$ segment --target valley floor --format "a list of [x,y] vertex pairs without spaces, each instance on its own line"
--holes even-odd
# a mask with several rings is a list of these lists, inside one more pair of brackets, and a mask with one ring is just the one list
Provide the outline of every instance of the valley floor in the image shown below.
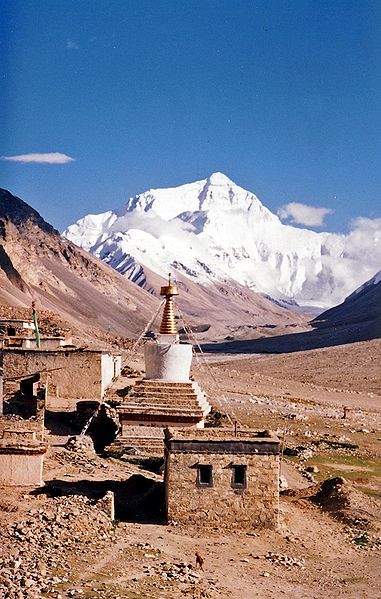
[[[51,493],[2,492],[0,505],[1,529],[1,587],[6,598],[35,598],[163,599],[278,598],[314,599],[337,597],[374,599],[381,596],[380,545],[381,523],[380,511],[381,473],[381,379],[378,369],[381,341],[276,356],[223,356],[196,363],[193,374],[208,395],[214,408],[242,427],[277,430],[287,449],[282,461],[282,473],[293,492],[282,493],[280,504],[280,530],[246,533],[241,531],[197,530],[165,525],[148,517],[150,503],[139,502],[139,497],[149,498],[150,490],[160,485],[161,476],[150,473],[127,461],[99,457],[86,448],[81,451],[70,451],[63,447],[68,431],[50,432],[51,447],[45,463],[44,478]],[[309,486],[337,474],[352,481],[354,492],[363,491],[362,502],[348,505],[346,522],[338,518],[333,505],[330,513],[311,501]],[[99,504],[94,504],[98,491],[108,488],[132,503],[135,496],[137,519],[121,519],[112,525]],[[198,551],[205,557],[204,572],[195,571],[194,552]],[[152,509],[160,507],[160,492],[151,494]],[[130,356],[127,361],[133,368],[140,369],[142,362]],[[315,473],[306,473],[307,466],[315,466]],[[367,524],[360,524],[366,508]]]

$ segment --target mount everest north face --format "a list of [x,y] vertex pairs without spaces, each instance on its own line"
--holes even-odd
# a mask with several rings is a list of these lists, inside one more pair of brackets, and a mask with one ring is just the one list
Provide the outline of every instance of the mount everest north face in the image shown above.
[[327,307],[340,303],[356,288],[372,277],[380,268],[381,252],[379,237],[381,223],[360,218],[348,234],[317,232],[282,223],[278,216],[265,207],[255,194],[240,187],[223,174],[216,172],[206,179],[168,189],[152,189],[129,199],[123,208],[96,215],[87,215],[68,227],[63,234],[69,240],[97,256],[121,273],[141,286],[145,284],[145,267],[163,276],[176,271],[204,285],[214,282],[238,283],[275,299],[307,306],[312,305]]

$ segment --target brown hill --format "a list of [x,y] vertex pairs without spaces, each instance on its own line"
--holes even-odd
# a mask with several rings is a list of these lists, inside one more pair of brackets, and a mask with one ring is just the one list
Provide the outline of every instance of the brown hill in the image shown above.
[[362,339],[369,339],[381,337],[381,280],[377,283],[371,284],[365,284],[360,290],[353,293],[341,304],[326,311],[313,320],[313,325],[319,328],[345,326],[350,327],[356,331],[358,336]]
[[[36,299],[39,307],[61,314],[68,322],[89,330],[95,328],[122,336],[135,336],[141,332],[159,306],[158,290],[165,282],[162,278],[149,271],[146,272],[146,289],[142,289],[90,254],[65,239],[30,206],[6,190],[0,190],[0,303],[13,306],[30,306],[32,299]],[[177,304],[185,315],[185,319],[201,337],[220,338],[234,331],[241,336],[258,325],[303,324],[306,320],[304,316],[292,312],[246,288],[226,283],[205,287],[198,285],[175,272],[182,293]],[[179,327],[184,326],[180,319]]]
[[37,306],[61,314],[63,318],[81,329],[101,329],[123,336],[134,336],[141,331],[157,304],[156,300],[149,294],[121,276],[97,259],[66,240],[33,209],[29,205],[5,190],[0,190],[0,303],[12,306],[30,306],[32,298],[37,301]]
[[[263,334],[270,335],[276,326],[286,326],[290,331],[305,330],[308,317],[303,314],[298,314],[289,310],[253,291],[234,282],[217,283],[206,286],[200,285],[173,269],[173,273],[180,289],[180,296],[175,302],[184,316],[184,321],[180,316],[179,323],[179,329],[190,326],[196,333],[197,339],[216,339],[224,337],[244,338],[256,335],[257,330]],[[164,279],[144,267],[145,277],[144,287],[156,295]]]
[[278,353],[302,351],[377,339],[381,338],[381,281],[374,284],[365,285],[361,290],[350,295],[343,303],[324,312],[310,322],[310,330],[301,332],[287,330],[283,327],[274,328],[272,337],[240,340],[215,344],[208,344],[203,347],[207,351],[226,353]]

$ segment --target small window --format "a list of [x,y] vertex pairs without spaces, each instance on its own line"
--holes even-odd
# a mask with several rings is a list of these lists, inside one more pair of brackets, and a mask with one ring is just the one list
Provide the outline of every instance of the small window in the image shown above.
[[232,481],[231,483],[233,488],[246,488],[247,480],[246,476],[246,472],[247,468],[246,465],[233,465],[232,468]]
[[197,486],[204,487],[209,487],[213,486],[212,467],[211,465],[198,465],[197,468]]

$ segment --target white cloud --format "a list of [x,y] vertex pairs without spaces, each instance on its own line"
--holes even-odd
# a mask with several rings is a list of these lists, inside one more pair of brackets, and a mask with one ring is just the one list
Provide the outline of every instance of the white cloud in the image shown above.
[[74,161],[75,159],[65,154],[57,152],[51,152],[49,153],[30,153],[21,155],[11,156],[1,156],[0,159],[7,161],[25,163],[55,164],[64,164],[69,163]]
[[[332,306],[339,303],[361,285],[373,277],[375,273],[379,271],[381,266],[381,218],[370,219],[365,217],[360,217],[352,221],[350,231],[347,235],[329,234],[324,245],[326,252],[322,256],[322,271],[318,277],[325,296],[324,300]],[[316,285],[312,282],[316,294]]]
[[293,223],[302,225],[319,227],[323,225],[325,217],[333,213],[333,210],[329,208],[317,207],[307,205],[300,203],[292,202],[280,207],[277,213],[282,220],[289,219]]
[[164,236],[172,237],[176,238],[178,235],[182,235],[194,232],[194,226],[177,218],[167,221],[162,218],[152,210],[148,212],[142,212],[128,213],[124,216],[118,219],[115,224],[110,227],[110,233],[123,232],[132,229],[141,229],[158,239]]
[[79,45],[75,42],[70,39],[68,39],[66,43],[66,47],[67,49],[71,49],[78,50],[79,49]]

